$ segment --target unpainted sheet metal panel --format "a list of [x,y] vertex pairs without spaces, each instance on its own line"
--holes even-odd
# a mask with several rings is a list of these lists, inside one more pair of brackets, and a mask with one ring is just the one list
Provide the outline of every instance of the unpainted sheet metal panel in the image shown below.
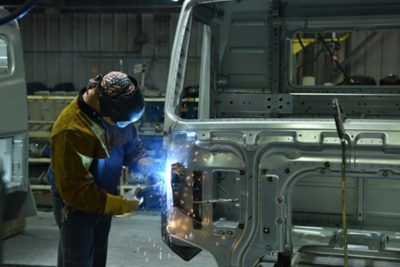
[[[2,201],[6,204],[2,213],[5,220],[35,215],[36,211],[32,193],[29,186],[28,175],[28,124],[25,75],[24,65],[19,27],[16,21],[13,21],[0,26],[1,49],[0,98],[1,102],[0,109],[0,135],[2,150],[0,161],[0,168],[4,168],[4,175],[6,183],[6,196]],[[0,16],[2,17],[8,14],[4,9],[0,8]]]

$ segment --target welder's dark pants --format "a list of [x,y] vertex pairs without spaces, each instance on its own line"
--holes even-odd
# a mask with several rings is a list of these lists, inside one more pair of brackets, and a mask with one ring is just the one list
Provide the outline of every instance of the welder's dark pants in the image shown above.
[[58,252],[57,267],[106,267],[108,239],[111,223],[111,216],[83,212],[66,206],[58,194],[53,192],[53,210],[56,221],[60,231],[60,238]]

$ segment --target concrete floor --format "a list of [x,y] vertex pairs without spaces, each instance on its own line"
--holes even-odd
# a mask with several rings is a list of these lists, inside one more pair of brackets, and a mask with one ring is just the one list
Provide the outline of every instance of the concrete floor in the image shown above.
[[[110,236],[107,267],[124,267],[128,266],[143,267],[176,267],[180,266],[203,267],[217,267],[214,259],[208,252],[203,251],[188,263],[177,256],[162,242],[160,232],[160,217],[159,213],[147,213],[143,212],[130,217],[118,218],[114,218],[112,225]],[[4,265],[43,266],[55,266],[56,262],[58,235],[58,230],[51,212],[47,212],[39,211],[37,216],[28,218],[25,230],[21,233],[4,241],[3,261]]]
[[[184,261],[173,253],[161,240],[160,227],[160,214],[155,212],[139,212],[133,216],[113,219],[110,236],[107,267],[125,267],[129,266],[140,267],[177,267],[181,266],[200,267],[217,267],[216,263],[211,254],[206,251],[202,252],[189,262]],[[21,233],[5,240],[3,244],[3,267],[23,267],[27,266],[34,267],[48,267],[56,265],[56,261],[58,238],[58,230],[51,212],[39,211],[37,216],[28,218],[25,230]],[[343,266],[342,257],[332,256],[320,256],[316,254],[302,253],[297,258],[293,266],[298,267],[323,266]],[[314,245],[325,245],[330,241],[329,228],[322,234],[315,231],[303,231],[293,232],[293,238],[294,244],[309,244],[308,240],[313,240]],[[399,261],[369,258],[349,258],[349,266],[366,267],[400,267]],[[388,248],[393,250],[394,244],[400,257],[399,238],[389,239],[394,241],[387,243]]]

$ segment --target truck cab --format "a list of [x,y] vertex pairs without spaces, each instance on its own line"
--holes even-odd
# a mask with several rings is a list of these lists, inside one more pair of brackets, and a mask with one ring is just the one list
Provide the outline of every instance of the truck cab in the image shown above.
[[400,83],[387,81],[397,79],[400,18],[400,2],[391,0],[377,1],[244,0],[240,1],[219,0],[186,0],[182,6],[172,51],[166,95],[164,132],[167,151],[166,187],[162,211],[162,238],[176,254],[188,261],[203,249],[211,252],[219,267],[341,265],[348,259],[350,266],[396,266],[400,263],[399,220],[400,157]]
[[[28,117],[24,63],[22,45],[18,23],[14,19],[13,21],[0,25],[0,121],[2,122],[0,126],[0,170],[2,181],[1,192],[5,194],[1,201],[2,208],[4,212],[4,220],[7,221],[12,219],[29,217],[36,214],[36,209],[32,193],[29,185],[28,170]],[[0,17],[4,18],[10,14],[4,9],[0,8]]]

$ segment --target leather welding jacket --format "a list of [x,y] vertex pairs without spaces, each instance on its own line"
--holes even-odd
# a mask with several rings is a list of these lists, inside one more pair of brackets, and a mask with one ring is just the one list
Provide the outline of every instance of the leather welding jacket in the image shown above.
[[54,123],[51,133],[51,167],[49,179],[55,189],[67,205],[75,209],[83,211],[104,214],[107,192],[116,195],[123,165],[128,165],[142,157],[144,153],[136,128],[133,124],[124,128],[120,128],[111,126],[103,127],[100,116],[83,101],[82,95],[84,89],[62,112]]

